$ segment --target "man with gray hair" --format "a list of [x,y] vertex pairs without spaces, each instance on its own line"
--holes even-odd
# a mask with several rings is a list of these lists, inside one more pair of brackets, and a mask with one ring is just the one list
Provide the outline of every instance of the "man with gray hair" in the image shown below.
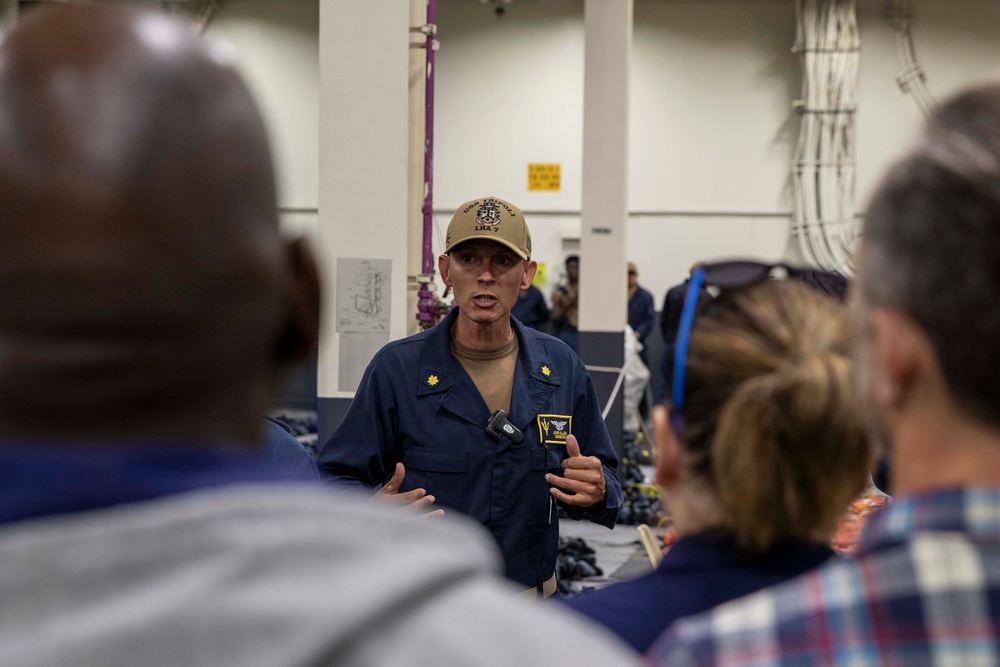
[[630,656],[600,630],[516,597],[516,589],[500,580],[500,558],[486,533],[470,522],[420,519],[289,476],[264,457],[262,420],[284,366],[310,349],[318,326],[319,285],[307,246],[279,234],[271,160],[262,120],[241,77],[216,51],[164,15],[111,4],[78,4],[35,10],[0,42],[0,454],[0,663],[6,665],[413,665],[630,663]]
[[870,522],[855,559],[834,562],[787,584],[748,597],[676,625],[652,651],[652,662],[665,665],[738,664],[772,665],[813,664],[978,665],[1000,663],[1000,383],[1000,359],[996,350],[1000,335],[1000,83],[966,90],[936,110],[916,147],[887,173],[869,204],[860,254],[860,268],[855,287],[857,384],[875,438],[888,446],[893,466],[891,491],[897,500]]

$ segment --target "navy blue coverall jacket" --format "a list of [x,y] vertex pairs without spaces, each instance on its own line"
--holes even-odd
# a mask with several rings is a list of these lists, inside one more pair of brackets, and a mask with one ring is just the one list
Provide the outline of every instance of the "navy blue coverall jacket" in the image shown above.
[[491,414],[473,382],[450,350],[450,328],[459,310],[454,309],[445,320],[432,329],[388,344],[375,356],[366,371],[350,409],[323,448],[319,460],[322,474],[338,482],[374,488],[391,479],[396,462],[403,461],[407,473],[400,492],[422,487],[437,499],[435,505],[472,516],[490,530],[503,555],[507,577],[527,587],[539,586],[554,574],[558,542],[557,505],[544,478],[546,473],[561,474],[561,462],[566,456],[565,437],[569,432],[577,437],[583,456],[597,456],[603,464],[607,492],[605,500],[590,508],[564,506],[571,518],[586,518],[612,528],[624,500],[616,470],[618,464],[590,377],[574,352],[558,339],[522,326],[513,316],[510,320],[520,343],[511,399],[510,420],[525,436],[519,445],[506,436],[494,440],[484,429]]
[[640,342],[644,344],[647,337],[652,330],[655,320],[655,305],[652,293],[638,285],[636,292],[629,298],[627,312],[627,320]]

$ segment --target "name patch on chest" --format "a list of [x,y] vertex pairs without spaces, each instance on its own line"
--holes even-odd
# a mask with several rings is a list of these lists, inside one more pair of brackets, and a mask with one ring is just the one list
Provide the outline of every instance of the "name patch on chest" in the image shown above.
[[538,414],[537,421],[539,429],[539,436],[541,444],[550,444],[565,445],[567,437],[572,431],[572,415]]

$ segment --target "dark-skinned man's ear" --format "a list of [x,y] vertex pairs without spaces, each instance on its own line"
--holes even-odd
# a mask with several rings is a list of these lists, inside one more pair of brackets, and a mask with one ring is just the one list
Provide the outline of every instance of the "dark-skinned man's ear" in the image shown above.
[[289,279],[286,289],[287,307],[283,329],[277,343],[277,360],[283,363],[294,362],[304,358],[315,349],[318,343],[320,320],[321,286],[316,262],[313,254],[306,240],[302,237],[286,241],[286,254],[289,273]]

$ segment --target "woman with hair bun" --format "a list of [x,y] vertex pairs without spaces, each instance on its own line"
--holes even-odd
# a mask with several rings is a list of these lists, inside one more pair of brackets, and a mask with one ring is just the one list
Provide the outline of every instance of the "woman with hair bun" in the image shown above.
[[[678,338],[673,403],[670,414],[662,406],[654,411],[654,429],[659,452],[655,473],[679,538],[655,571],[643,577],[564,600],[566,604],[611,628],[642,653],[671,622],[802,574],[834,556],[828,544],[839,517],[867,484],[871,455],[855,405],[849,371],[847,318],[842,304],[798,280],[767,280],[776,267],[749,262],[725,262],[695,269]],[[694,316],[699,292],[719,290]],[[798,270],[779,265],[785,277],[796,278]]]

